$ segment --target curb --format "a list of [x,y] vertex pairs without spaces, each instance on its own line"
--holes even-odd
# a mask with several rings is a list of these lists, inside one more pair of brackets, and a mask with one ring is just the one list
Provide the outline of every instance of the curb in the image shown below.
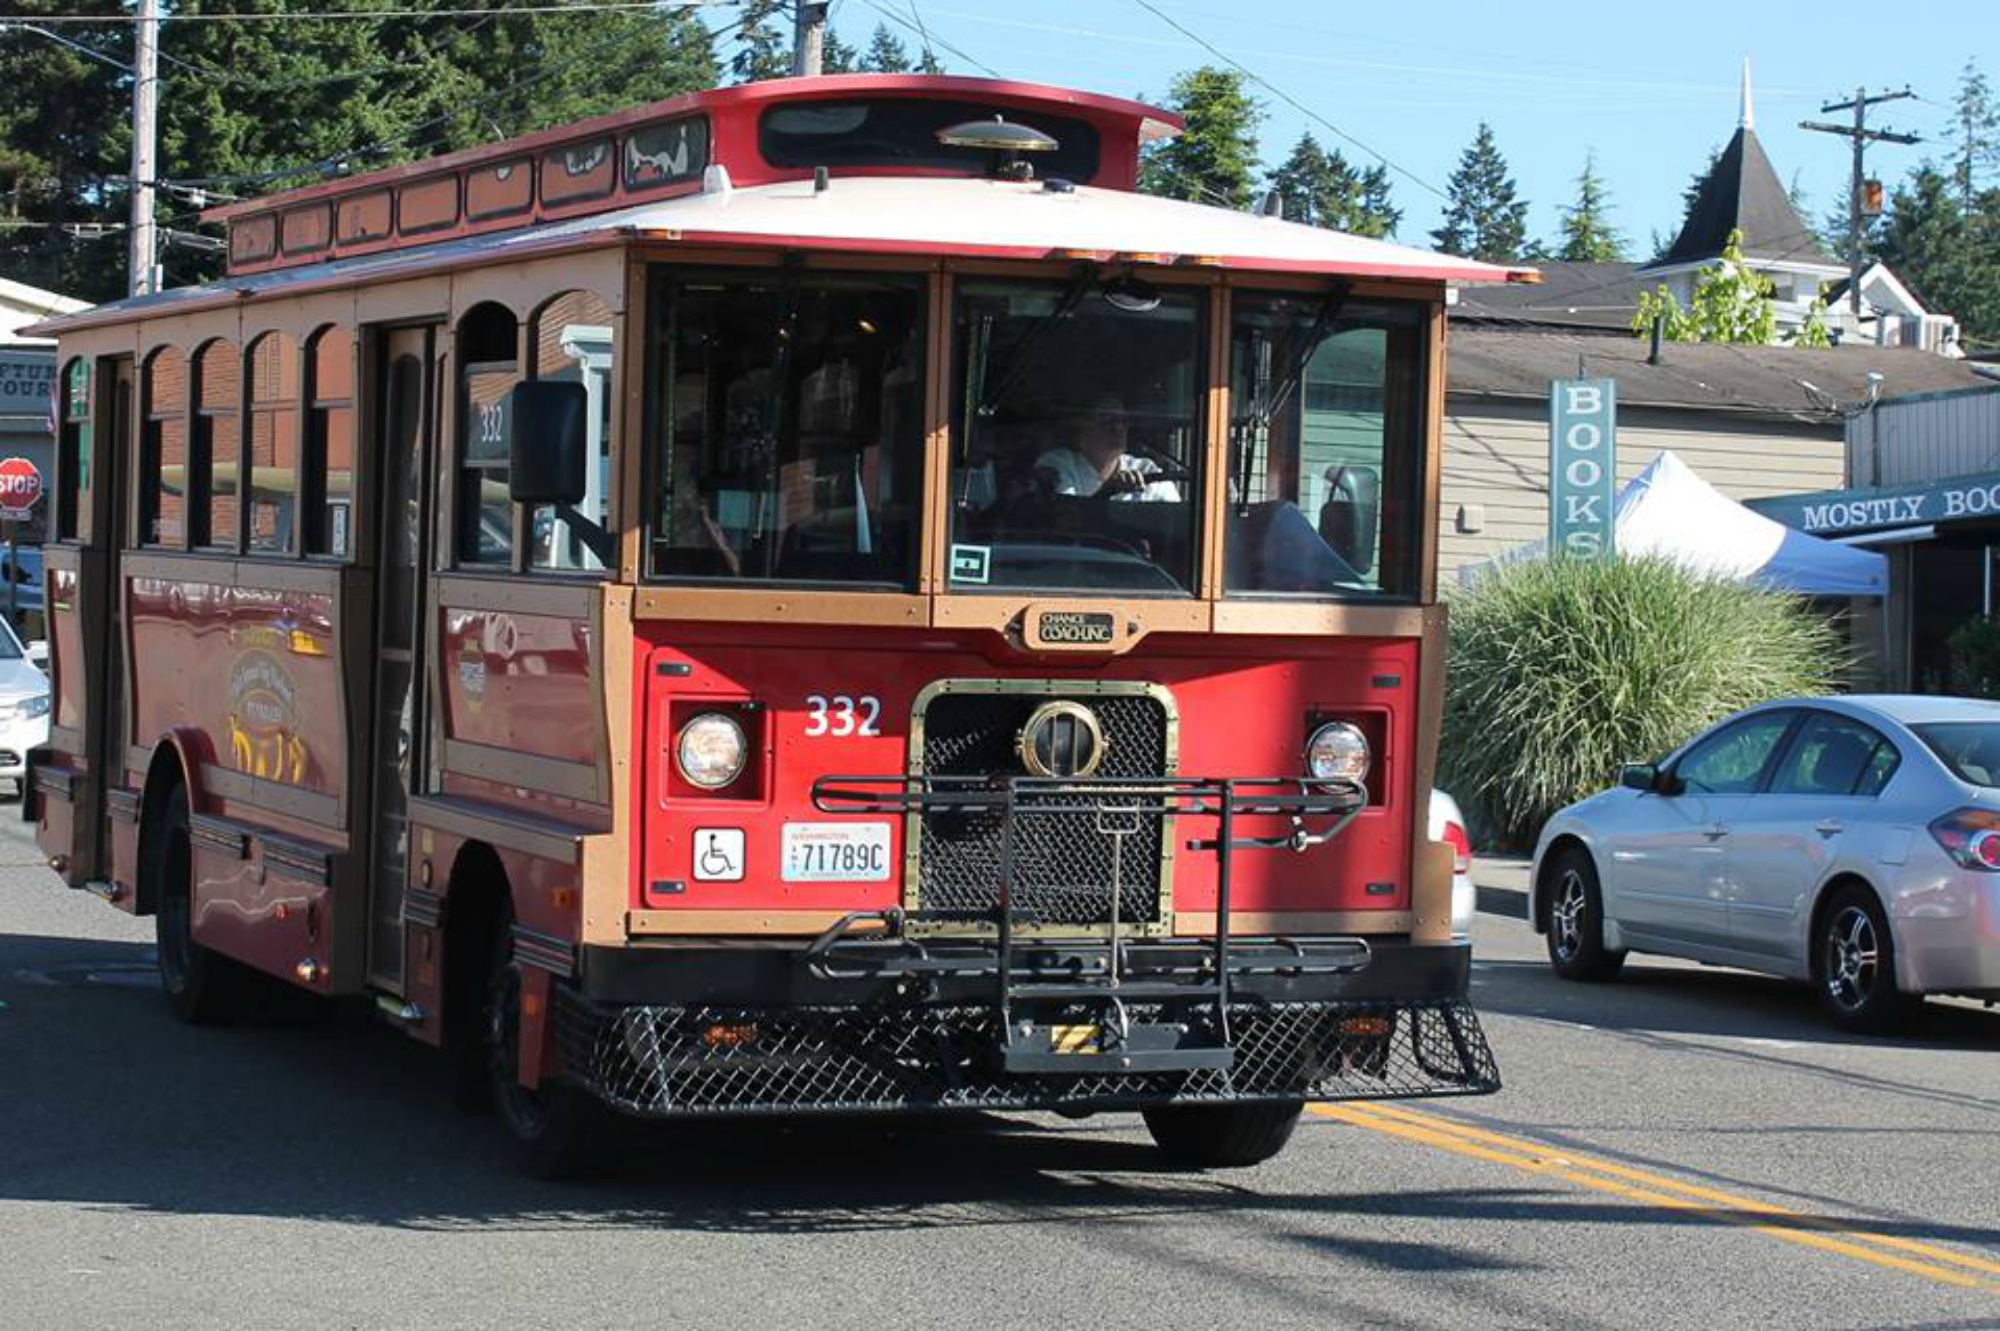
[[1524,920],[1528,918],[1529,897],[1527,892],[1515,889],[1476,885],[1476,909],[1481,913]]

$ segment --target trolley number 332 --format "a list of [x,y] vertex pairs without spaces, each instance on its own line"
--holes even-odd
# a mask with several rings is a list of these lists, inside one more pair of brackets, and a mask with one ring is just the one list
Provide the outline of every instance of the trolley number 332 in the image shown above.
[[806,698],[807,718],[804,733],[807,737],[844,737],[853,736],[872,737],[880,734],[879,723],[881,704],[878,698],[868,695],[857,697],[845,695],[824,696],[815,694]]

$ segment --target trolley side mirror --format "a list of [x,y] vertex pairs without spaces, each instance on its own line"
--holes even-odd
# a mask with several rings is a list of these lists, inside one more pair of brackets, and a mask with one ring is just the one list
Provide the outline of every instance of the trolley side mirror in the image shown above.
[[514,384],[507,399],[509,443],[509,492],[511,501],[526,505],[574,506],[584,499],[587,486],[587,394],[582,383],[536,380]]

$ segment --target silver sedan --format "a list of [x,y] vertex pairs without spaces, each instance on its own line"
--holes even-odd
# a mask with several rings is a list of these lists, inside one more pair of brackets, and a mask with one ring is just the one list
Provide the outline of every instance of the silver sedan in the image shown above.
[[1625,768],[1620,785],[1558,812],[1542,831],[1534,857],[1532,915],[1557,974],[1578,980],[1612,979],[1629,951],[1666,954],[1809,981],[1836,1022],[1853,1029],[1885,1031],[1902,1022],[1922,994],[1955,994],[2000,1001],[2000,704],[1955,698],[1858,696],[1778,702],[1740,711],[1657,763]]

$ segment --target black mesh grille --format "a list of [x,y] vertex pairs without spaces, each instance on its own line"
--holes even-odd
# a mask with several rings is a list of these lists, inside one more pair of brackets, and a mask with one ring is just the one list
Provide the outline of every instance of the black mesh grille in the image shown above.
[[[1090,813],[1034,814],[1016,814],[1012,904],[1043,926],[1096,926],[1110,923],[1113,842]],[[1023,774],[1017,738],[1034,711],[1052,699],[1048,694],[945,692],[931,700],[924,715],[923,771],[933,775]],[[929,911],[985,913],[998,907],[1001,816],[933,811],[922,816],[917,907]],[[1106,743],[1098,777],[1139,779],[1168,776],[1169,719],[1162,701],[1150,695],[1077,696],[1097,717]],[[1136,829],[1123,839],[1119,868],[1121,925],[1160,922],[1164,816],[1105,812],[1106,825]]]
[[[1492,1092],[1501,1084],[1492,1055],[1472,1008],[1457,1000],[1409,1004],[1367,1002],[1232,1004],[1229,1019],[1235,1062],[1231,1070],[1139,1075],[1008,1075],[996,1068],[999,1012],[990,1006],[744,1009],[695,1006],[600,1008],[565,989],[558,998],[558,1031],[564,1068],[608,1102],[629,1112],[658,1118],[733,1113],[937,1109],[1034,1109],[1081,1103],[1136,1105],[1166,1101],[1383,1099]],[[1133,1004],[1128,1008],[1135,1022],[1159,1021],[1166,1015],[1157,1005]],[[1179,1019],[1212,1022],[1212,1015],[1181,1013]]]

